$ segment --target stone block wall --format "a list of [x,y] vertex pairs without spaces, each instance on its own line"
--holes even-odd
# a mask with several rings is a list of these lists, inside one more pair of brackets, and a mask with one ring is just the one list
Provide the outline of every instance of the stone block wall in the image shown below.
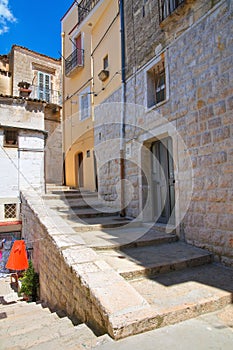
[[[61,91],[61,61],[57,59],[54,59],[45,55],[37,53],[31,50],[17,45],[13,45],[10,55],[10,69],[12,72],[12,89],[11,94],[14,96],[19,96],[19,90],[18,83],[22,81],[30,83],[30,84],[39,87],[38,77],[37,75],[39,71],[46,73],[51,75],[52,79],[53,89],[55,91]],[[38,98],[40,96],[33,96],[34,98]]]
[[162,22],[160,24],[159,15],[159,1],[130,0],[125,2],[125,17],[126,39],[126,55],[127,59],[126,64],[126,73],[128,77],[133,74],[151,59],[154,57],[156,51],[167,46],[195,23],[217,3],[221,0],[187,0],[182,4],[169,16]]
[[[232,228],[233,218],[232,186],[233,176],[232,158],[233,136],[233,116],[232,112],[233,104],[233,72],[232,68],[233,58],[233,43],[229,34],[233,29],[232,13],[227,1],[223,1],[219,6],[181,35],[175,42],[170,44],[166,58],[169,71],[169,101],[154,110],[159,113],[175,126],[178,133],[185,144],[189,153],[192,164],[193,178],[193,188],[190,206],[183,221],[184,235],[186,241],[200,247],[208,249],[214,253],[216,260],[229,265],[233,265],[233,232]],[[128,81],[127,89],[129,93],[127,102],[136,100],[132,89],[135,85],[134,78]],[[140,97],[136,102],[141,103],[146,107],[145,94],[139,83],[137,92]],[[145,81],[142,70],[137,76],[137,81]],[[178,158],[178,177],[181,170],[181,158],[179,153]],[[153,123],[144,123],[148,129],[155,130]],[[179,182],[179,192],[186,191]],[[147,118],[149,112],[144,115]]]
[[[182,237],[189,243],[208,249],[213,252],[216,260],[231,266],[233,265],[233,232],[232,228],[233,218],[232,186],[233,176],[233,159],[232,155],[233,143],[233,69],[233,45],[232,36],[228,35],[233,31],[232,8],[229,1],[219,1],[215,6],[206,8],[207,2],[187,1],[191,5],[200,3],[204,6],[198,15],[198,19],[191,23],[190,27],[185,30],[169,43],[165,51],[165,63],[169,80],[167,88],[167,100],[159,106],[147,109],[146,73],[149,68],[147,64],[134,75],[127,80],[126,90],[127,104],[136,106],[135,113],[126,112],[126,142],[134,144],[138,143],[149,148],[153,141],[171,134],[173,142],[175,166],[176,192],[179,203],[179,207],[176,212],[176,224],[180,225]],[[127,209],[127,213],[132,216],[138,216],[142,208],[141,203],[143,199],[143,181],[139,180],[138,197],[139,203],[136,210],[132,200]],[[131,167],[126,167],[126,177],[132,184],[136,177],[141,178],[141,174],[137,166],[133,172]],[[150,183],[148,171],[148,192],[151,197]],[[151,159],[145,157],[144,162],[149,166]],[[153,55],[149,56],[145,52],[145,60],[151,59]],[[155,63],[160,54],[159,51],[154,57]],[[181,151],[177,139],[183,144]],[[190,206],[186,205],[189,201],[190,196]]]

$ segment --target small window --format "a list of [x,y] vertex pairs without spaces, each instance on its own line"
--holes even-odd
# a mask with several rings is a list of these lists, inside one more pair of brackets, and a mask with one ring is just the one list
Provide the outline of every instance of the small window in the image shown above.
[[154,66],[147,72],[147,107],[149,108],[154,106],[166,100],[166,76],[165,71],[164,62],[163,60],[159,62]]
[[15,203],[11,204],[4,204],[4,215],[5,219],[15,219],[17,215],[17,204]]
[[159,8],[160,18],[160,22],[164,20],[166,18],[172,14],[172,12],[176,10],[176,8],[180,6],[184,1],[185,0],[159,0]]
[[18,145],[18,131],[16,130],[5,130],[4,132],[5,136],[4,143],[5,146],[13,147],[17,147]]
[[108,69],[109,63],[108,59],[108,55],[106,55],[103,60],[103,69],[106,70]]
[[90,117],[90,107],[91,103],[90,94],[90,89],[89,87],[85,89],[80,93],[79,104],[80,102],[80,120],[83,120],[89,117]]
[[91,154],[90,150],[87,150],[87,158],[90,158]]

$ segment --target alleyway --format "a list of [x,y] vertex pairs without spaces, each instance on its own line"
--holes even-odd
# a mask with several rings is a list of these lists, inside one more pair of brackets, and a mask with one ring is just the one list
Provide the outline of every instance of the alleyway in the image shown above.
[[68,318],[61,318],[55,313],[50,313],[49,309],[44,309],[39,305],[32,303],[28,304],[19,300],[17,295],[10,286],[10,277],[0,279],[0,350],[7,350],[13,349],[22,350],[28,349],[39,350],[53,350],[65,349],[86,350],[90,349],[103,350],[169,350],[183,350],[187,349],[192,350],[231,350],[233,345],[233,305],[228,306],[217,312],[207,314],[188,321],[181,322],[175,325],[166,327],[127,338],[117,342],[113,340],[106,335],[99,337],[95,336],[91,330],[84,324],[74,326]]

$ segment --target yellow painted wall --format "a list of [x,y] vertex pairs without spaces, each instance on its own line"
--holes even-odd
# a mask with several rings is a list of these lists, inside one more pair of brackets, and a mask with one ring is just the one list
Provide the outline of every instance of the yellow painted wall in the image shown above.
[[[75,4],[62,20],[63,44],[63,55],[66,59],[75,48],[72,42],[81,33],[83,41],[84,57],[84,66],[78,69],[68,77],[64,77],[64,103],[63,107],[64,115],[64,149],[66,156],[66,184],[72,186],[76,186],[76,172],[75,155],[80,152],[83,152],[84,160],[84,188],[94,190],[95,188],[95,179],[93,154],[94,144],[93,115],[84,120],[80,120],[79,109],[80,95],[85,87],[90,87],[91,94],[92,112],[94,105],[99,104],[120,87],[121,75],[116,73],[120,73],[120,19],[117,15],[119,10],[117,0],[105,0],[98,3],[86,19],[77,26],[78,20],[78,11]],[[103,68],[103,58],[108,54],[110,77],[103,83],[99,80],[98,74]],[[116,15],[117,17],[107,34],[105,33]],[[91,149],[91,157],[86,159],[86,152]],[[98,44],[98,48],[93,52],[93,50]],[[93,97],[96,92],[97,96]]]
[[[72,9],[66,15],[62,22],[62,30],[64,34],[63,54],[66,59],[73,51],[74,47],[72,41],[81,33],[83,42],[84,56],[84,67],[80,67],[75,73],[64,79],[64,112],[63,133],[66,173],[66,185],[77,187],[77,178],[76,155],[81,152],[83,153],[83,157],[84,189],[95,190],[94,168],[93,149],[94,142],[93,131],[93,124],[92,117],[82,120],[80,120],[79,105],[81,91],[89,86],[91,90],[91,64],[90,60],[91,48],[91,36],[89,27],[84,33],[82,28],[76,26],[78,19],[78,12],[77,7],[75,4]],[[91,152],[91,157],[87,159],[86,154],[89,149]]]
[[[83,167],[84,179],[84,188],[94,191],[95,190],[94,163],[94,157],[93,150],[94,146],[93,141],[93,133],[94,132],[90,131],[85,134],[81,138],[76,140],[73,144],[71,148],[67,151],[65,161],[66,159],[66,180],[68,185],[71,186],[76,187],[77,183],[77,179],[76,176],[77,172],[76,165],[76,160],[75,158],[78,153],[83,152],[83,163],[84,169]],[[87,158],[87,151],[90,151],[90,158]]]
[[[120,17],[121,16],[117,15],[119,11],[118,2],[119,1],[113,0],[105,10],[93,29],[92,34],[93,40],[93,44],[94,78],[94,92],[98,94],[94,98],[94,104],[97,105],[104,101],[111,94],[120,87],[121,80],[121,76],[120,72],[121,68],[121,57],[120,34]],[[106,55],[108,55],[108,59],[109,65],[108,69],[109,71],[109,77],[103,82],[98,78],[98,74],[103,68],[103,60]],[[115,21],[107,33],[105,34],[106,31],[116,16],[117,16]]]

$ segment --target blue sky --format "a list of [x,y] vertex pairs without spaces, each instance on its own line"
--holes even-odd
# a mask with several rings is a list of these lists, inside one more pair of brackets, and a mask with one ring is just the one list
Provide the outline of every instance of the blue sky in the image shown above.
[[38,1],[34,0],[29,1],[17,0],[0,0],[0,54],[8,54],[13,44],[19,45],[40,53],[56,58],[60,58],[61,46],[61,24],[60,20],[73,2],[73,0],[42,0]]

